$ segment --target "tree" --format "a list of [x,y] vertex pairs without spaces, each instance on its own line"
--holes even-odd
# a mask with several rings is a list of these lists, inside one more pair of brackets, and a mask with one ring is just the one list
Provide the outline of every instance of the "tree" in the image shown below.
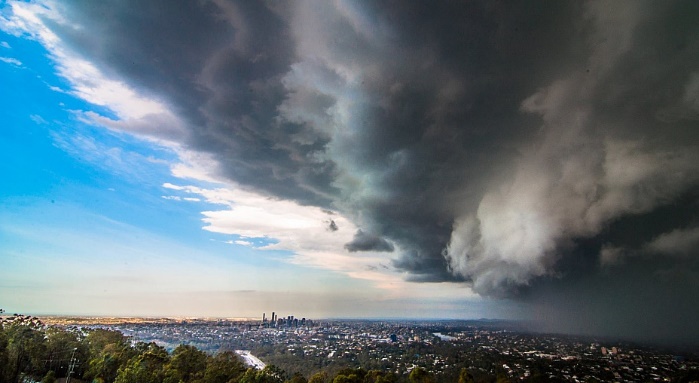
[[204,373],[204,383],[226,383],[235,380],[235,381],[246,372],[246,368],[235,353],[229,351],[225,351],[207,359],[206,367]]
[[395,382],[396,378],[390,371],[385,373],[381,371],[377,370],[370,370],[365,374],[363,382],[366,383],[390,383]]
[[333,380],[333,383],[361,383],[364,379],[367,373],[366,371],[360,368],[355,369],[351,368],[344,368],[339,371]]
[[137,344],[136,349],[141,352],[132,358],[124,365],[119,367],[115,383],[131,383],[135,382],[142,383],[162,383],[165,377],[164,372],[164,366],[169,362],[169,355],[165,349],[151,342],[147,344],[143,343]]
[[375,381],[372,383],[395,383],[396,381],[396,377],[393,373],[388,373],[381,376],[377,377]]
[[293,375],[289,381],[286,382],[290,383],[308,383],[308,382],[304,376],[297,372],[298,373],[293,374]]
[[275,366],[271,365],[267,365],[263,370],[257,370],[253,368],[249,368],[243,375],[238,383],[283,383],[285,379],[284,378],[284,371]]
[[120,332],[115,330],[97,329],[92,329],[88,331],[85,339],[92,354],[97,354],[103,350],[108,344],[129,345],[129,338]]
[[9,382],[20,381],[25,374],[38,379],[43,375],[42,371],[44,366],[45,347],[45,340],[43,330],[43,325],[37,318],[15,314],[11,319],[5,321],[3,326],[7,341],[7,367],[5,373],[4,381]]
[[459,377],[458,383],[474,383],[474,379],[473,377],[466,368],[462,368],[460,372]]
[[281,382],[285,381],[286,376],[286,372],[280,368],[274,365],[269,364],[271,365],[266,365],[264,369],[262,370],[263,374],[267,375],[267,376],[272,378],[271,382],[277,382],[277,381]]
[[46,341],[45,362],[43,367],[42,374],[45,374],[52,370],[59,376],[64,376],[68,371],[68,367],[71,357],[75,357],[75,360],[80,361],[77,365],[73,377],[82,377],[84,370],[83,365],[87,366],[86,362],[89,358],[89,351],[86,343],[82,342],[83,334],[79,329],[72,327],[65,329],[57,327],[49,327],[44,330],[44,334]]
[[409,376],[409,382],[414,383],[433,383],[433,380],[429,373],[422,367],[415,367],[411,372]]
[[332,383],[360,383],[361,381],[359,377],[355,374],[352,374],[348,375],[338,375],[333,379]]
[[[4,329],[4,322],[0,322],[0,380],[4,380],[9,374],[8,368],[9,366],[9,359],[7,347],[8,347],[8,339],[6,333]],[[2,312],[0,308],[0,313]]]
[[207,360],[207,355],[193,346],[180,344],[174,351],[168,364],[165,368],[165,383],[177,383],[181,382],[188,383],[194,380],[203,377],[206,368]]
[[56,376],[55,372],[51,370],[51,371],[48,372],[41,381],[41,383],[55,383],[56,381]]
[[321,371],[316,373],[310,378],[309,383],[326,383],[328,380],[328,375],[325,371]]
[[90,357],[87,363],[87,370],[84,375],[87,379],[111,383],[115,380],[120,367],[126,365],[128,361],[136,355],[135,351],[131,346],[127,338],[121,333],[116,331],[100,329],[90,330],[85,339],[89,352]]

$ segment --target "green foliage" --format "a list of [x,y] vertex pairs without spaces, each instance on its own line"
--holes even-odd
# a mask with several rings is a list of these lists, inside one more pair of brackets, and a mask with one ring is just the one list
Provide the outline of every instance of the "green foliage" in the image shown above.
[[85,338],[90,356],[88,360],[85,378],[110,383],[116,379],[117,373],[120,367],[125,365],[136,353],[124,335],[117,331],[98,329],[90,331]]
[[397,377],[393,373],[389,372],[384,372],[377,370],[371,370],[367,372],[364,378],[364,383],[393,383],[397,381]]
[[508,377],[503,373],[498,373],[497,377],[496,378],[496,383],[509,383],[510,381]]
[[164,366],[169,362],[169,355],[165,349],[151,342],[147,344],[141,343],[136,345],[136,349],[140,352],[133,357],[123,366],[119,368],[116,376],[115,383],[130,383],[134,382],[145,383],[163,383],[165,376]]
[[49,357],[45,363],[44,368],[50,370],[54,370],[58,376],[66,374],[71,356],[81,362],[76,364],[74,372],[75,376],[82,376],[87,366],[86,362],[89,358],[89,350],[87,345],[84,341],[84,335],[81,331],[74,327],[65,329],[54,327],[49,327],[44,330],[46,347],[45,353]]
[[56,376],[55,372],[51,370],[51,371],[48,372],[41,381],[41,383],[55,383],[56,381]]
[[360,368],[356,369],[348,368],[340,370],[337,374],[337,376],[333,379],[333,383],[362,383],[367,373],[366,371]]
[[361,383],[361,379],[355,374],[351,374],[349,375],[338,375],[333,379],[332,383]]
[[203,378],[207,363],[207,355],[195,347],[187,345],[179,345],[173,352],[172,357],[164,370],[165,378],[164,383],[177,383],[181,382],[188,383]]
[[458,383],[474,383],[474,379],[473,377],[466,368],[462,368],[460,372],[459,377]]
[[411,372],[409,376],[409,382],[414,383],[433,383],[434,381],[428,372],[424,368],[420,367],[415,367]]
[[8,343],[8,339],[3,327],[0,323],[0,380],[4,380],[9,374],[8,368],[9,366],[9,357],[7,349]]
[[204,383],[227,383],[233,381],[238,381],[239,379],[246,371],[245,365],[240,360],[237,355],[229,351],[225,351],[208,358],[204,374]]
[[10,382],[19,381],[22,375],[27,375],[31,377],[40,378],[47,372],[44,368],[44,360],[46,347],[44,335],[42,328],[43,324],[37,319],[29,316],[25,316],[15,315],[3,323],[3,331],[6,338],[6,366],[3,372],[4,376],[3,381]]
[[278,381],[281,382],[285,381],[286,376],[286,372],[278,367],[270,364],[265,367],[262,371],[262,373],[273,379],[269,382],[274,382]]
[[278,368],[272,365],[268,365],[262,370],[257,370],[253,368],[249,368],[243,375],[238,383],[282,383],[285,381],[284,376],[284,372]]
[[[84,330],[73,328],[46,327],[36,317],[17,315],[0,320],[0,382],[13,383],[28,380],[51,382],[66,376],[72,356],[77,362],[71,377],[98,383],[239,383],[246,372],[245,366],[234,352],[222,352],[211,357],[193,346],[180,345],[170,355],[164,348],[152,343],[142,343],[132,344],[130,339],[119,332],[101,329]],[[285,372],[271,365],[262,371],[252,370],[250,382],[275,383],[284,382]],[[296,383],[304,383],[298,377],[294,377]]]
[[307,379],[302,375],[299,373],[295,373],[291,378],[291,379],[286,382],[290,383],[308,383]]
[[337,360],[324,358],[313,358],[305,357],[302,350],[289,351],[285,344],[269,344],[259,345],[259,344],[252,348],[252,352],[259,357],[264,359],[268,363],[279,367],[289,373],[299,373],[305,376],[309,376],[322,369],[332,375],[334,369],[328,367],[337,365]]
[[129,339],[120,332],[118,331],[102,329],[90,329],[85,338],[91,354],[96,354],[103,350],[108,344],[115,344],[121,346],[129,346]]
[[326,383],[328,380],[328,375],[325,371],[321,371],[316,373],[310,378],[309,383]]

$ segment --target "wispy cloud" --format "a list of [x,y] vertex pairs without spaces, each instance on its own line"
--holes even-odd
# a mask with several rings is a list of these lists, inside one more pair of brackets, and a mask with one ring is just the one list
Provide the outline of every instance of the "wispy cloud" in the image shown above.
[[88,128],[78,128],[55,125],[50,134],[56,147],[67,153],[79,161],[86,163],[121,177],[132,182],[141,181],[148,181],[154,174],[154,167],[160,167],[166,171],[168,164],[154,162],[150,154],[144,154],[134,149],[125,148],[121,146],[122,142],[117,137],[111,137],[107,134],[91,134]]
[[28,117],[37,124],[45,125],[43,124],[48,124],[48,122],[42,117],[39,115],[33,114]]
[[15,58],[9,57],[0,57],[0,61],[4,62],[11,65],[17,66],[19,67],[23,65],[21,61]]

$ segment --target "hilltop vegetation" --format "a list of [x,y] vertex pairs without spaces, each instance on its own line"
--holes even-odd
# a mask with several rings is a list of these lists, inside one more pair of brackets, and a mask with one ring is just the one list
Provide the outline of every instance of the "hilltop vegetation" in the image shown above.
[[[251,377],[263,374],[256,371],[249,371],[233,352],[224,352],[213,355],[208,355],[192,346],[181,345],[170,354],[163,348],[154,343],[133,342],[118,331],[99,329],[80,329],[76,327],[61,328],[44,325],[39,319],[30,316],[14,315],[3,320],[0,327],[0,381],[6,382],[39,381],[51,383],[57,378],[66,377],[70,374],[72,378],[103,383],[129,383],[134,382],[149,383],[164,382],[168,383],[191,382],[211,383],[252,382]],[[271,376],[275,371],[271,369],[263,373]]]

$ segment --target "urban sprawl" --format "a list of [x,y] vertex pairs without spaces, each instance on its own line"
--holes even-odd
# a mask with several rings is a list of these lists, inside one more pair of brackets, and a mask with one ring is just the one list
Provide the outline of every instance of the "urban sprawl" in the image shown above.
[[412,369],[422,367],[437,377],[455,376],[464,367],[479,381],[491,377],[505,378],[510,381],[548,380],[574,382],[607,381],[621,382],[676,381],[683,376],[696,376],[699,371],[699,361],[695,354],[683,354],[616,341],[561,335],[534,334],[518,329],[513,323],[498,321],[422,321],[314,320],[273,314],[269,318],[265,313],[261,320],[219,319],[45,318],[51,324],[119,330],[134,341],[153,342],[170,350],[181,344],[191,345],[210,353],[234,349],[251,365],[260,369],[270,363],[290,373],[298,373],[308,376],[318,370],[339,370],[346,367],[391,371],[397,374],[409,374]]

